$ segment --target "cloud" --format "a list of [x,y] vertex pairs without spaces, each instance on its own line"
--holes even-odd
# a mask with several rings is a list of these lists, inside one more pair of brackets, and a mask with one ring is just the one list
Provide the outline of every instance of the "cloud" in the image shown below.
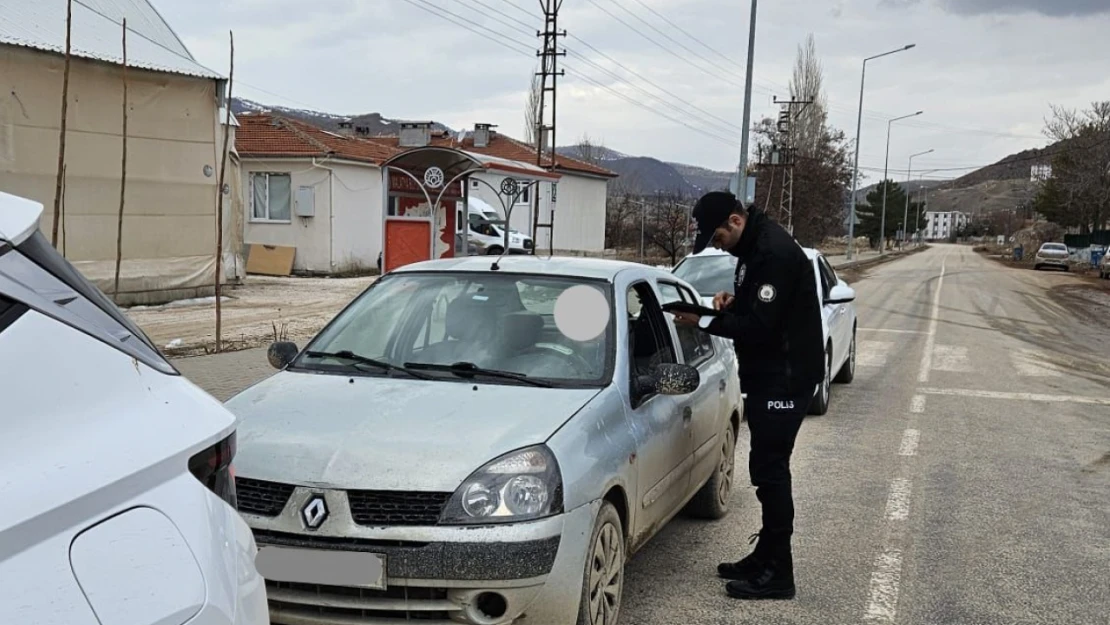
[[[986,15],[1034,13],[1052,17],[1073,17],[1104,14],[1110,14],[1110,3],[1106,0],[934,0],[951,13],[963,15]],[[924,0],[880,0],[880,6],[902,8],[921,4]]]

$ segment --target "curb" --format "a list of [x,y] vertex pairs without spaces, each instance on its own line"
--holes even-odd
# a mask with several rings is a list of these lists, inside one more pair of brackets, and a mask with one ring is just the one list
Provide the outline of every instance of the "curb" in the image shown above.
[[859,268],[891,261],[918,253],[928,249],[928,244],[909,251],[905,251],[893,252],[866,259],[848,262],[834,267],[835,270],[839,271]]

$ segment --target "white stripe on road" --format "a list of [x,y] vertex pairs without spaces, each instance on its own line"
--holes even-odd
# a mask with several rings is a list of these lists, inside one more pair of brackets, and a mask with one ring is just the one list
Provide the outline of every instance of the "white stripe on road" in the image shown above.
[[885,366],[889,355],[895,346],[895,342],[883,341],[862,340],[858,342],[857,361],[857,366],[866,367],[881,367]]
[[932,369],[937,371],[956,372],[969,372],[972,370],[970,363],[967,347],[946,345],[935,345],[934,349]]
[[911,406],[911,412],[917,414],[924,413],[926,404],[926,397],[923,395],[916,395],[912,397]]
[[891,483],[890,491],[886,507],[886,519],[892,521],[903,521],[907,518],[909,513],[912,484],[910,480],[903,478],[896,478]]
[[878,623],[893,623],[896,619],[902,556],[900,550],[896,548],[887,548],[878,556],[870,582],[869,601],[864,614],[864,621]]
[[994,399],[1026,401],[1053,403],[1073,403],[1110,406],[1110,398],[1089,397],[1066,395],[1056,395],[1029,393],[976,390],[972,389],[941,388],[920,388],[919,391],[928,395],[938,395]]
[[945,261],[943,260],[940,274],[937,280],[932,307],[930,315],[930,322],[925,346],[918,378],[919,382],[928,382],[929,378],[929,374],[932,367],[932,360],[939,315],[939,309],[941,293],[946,267]]
[[1019,375],[1029,377],[1062,377],[1063,373],[1053,364],[1048,361],[1047,353],[1034,350],[1022,350],[1010,353],[1013,366]]
[[904,433],[899,450],[899,456],[912,456],[916,455],[920,436],[920,432],[915,429],[907,429]]

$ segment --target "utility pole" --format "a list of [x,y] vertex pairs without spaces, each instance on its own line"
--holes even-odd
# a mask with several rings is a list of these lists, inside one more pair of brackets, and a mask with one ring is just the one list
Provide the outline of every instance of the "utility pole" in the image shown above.
[[[558,58],[566,55],[566,51],[558,50],[558,39],[567,35],[566,30],[558,31],[558,16],[563,0],[539,0],[544,14],[544,29],[535,35],[542,40],[542,48],[536,53],[540,60],[540,106],[535,133],[537,140],[537,166],[553,172],[556,167],[556,108],[557,78],[566,74],[563,70],[558,69]],[[553,255],[554,223],[554,205],[551,211],[547,223],[540,223],[538,184],[533,194],[533,221],[532,236],[533,242],[538,241],[538,228],[549,228],[549,250]],[[537,249],[534,243],[533,255]]]
[[[780,196],[780,216],[785,217],[784,221],[787,230],[793,235],[792,215],[793,211],[793,185],[796,162],[796,150],[793,129],[793,123],[809,104],[812,104],[812,100],[779,100],[776,96],[773,101],[783,107],[780,113],[777,127],[779,134],[780,146],[773,146],[770,166],[784,166],[784,176]],[[795,113],[796,106],[802,107]]]
[[860,142],[862,127],[862,115],[866,74],[866,66],[869,61],[912,49],[917,44],[910,44],[902,48],[870,57],[864,59],[861,77],[861,83],[858,118],[857,123],[857,132],[855,142],[855,151],[853,171],[853,180],[850,199],[851,202],[848,223],[847,260],[851,260],[853,256],[854,240],[854,227],[855,223],[858,186]]
[[880,235],[880,255],[885,254],[886,245],[885,228],[885,221],[887,206],[887,197],[889,193],[887,186],[887,181],[889,178],[889,163],[890,145],[891,129],[894,122],[921,115],[924,111],[918,111],[916,113],[892,119],[888,121],[888,129],[886,149],[886,157],[884,167],[884,176],[881,185],[883,189],[882,208]]
[[757,7],[757,0],[751,0],[751,12],[750,16],[745,97],[743,115],[740,157],[737,171],[735,188],[731,190],[741,202],[747,197],[748,189],[747,163],[748,159],[752,90],[754,61]]

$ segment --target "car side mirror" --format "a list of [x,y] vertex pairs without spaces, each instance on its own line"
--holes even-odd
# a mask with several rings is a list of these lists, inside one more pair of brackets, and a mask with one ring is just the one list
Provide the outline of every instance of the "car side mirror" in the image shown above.
[[853,302],[856,298],[856,293],[854,289],[846,284],[838,284],[831,289],[828,301],[825,303],[832,304],[845,304]]
[[700,384],[700,373],[696,368],[687,365],[667,363],[658,365],[654,370],[652,375],[642,375],[637,377],[637,385],[640,397],[655,393],[665,395],[684,395],[696,391]]
[[296,344],[292,342],[280,341],[270,345],[267,352],[268,363],[276,369],[282,370],[294,360],[300,351]]

